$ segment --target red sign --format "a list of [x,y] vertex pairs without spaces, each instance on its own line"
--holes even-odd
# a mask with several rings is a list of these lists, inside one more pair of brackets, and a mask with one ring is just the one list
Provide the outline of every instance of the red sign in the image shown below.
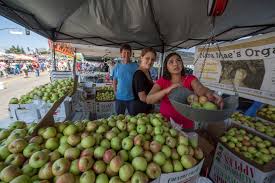
[[73,57],[74,55],[74,50],[71,45],[72,44],[67,43],[57,42],[53,42],[50,40],[48,40],[49,47],[52,49],[54,46],[55,51],[63,54],[69,56]]

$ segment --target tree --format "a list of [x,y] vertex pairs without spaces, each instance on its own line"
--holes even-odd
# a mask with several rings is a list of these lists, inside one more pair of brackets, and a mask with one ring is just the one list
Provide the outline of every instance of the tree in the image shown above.
[[21,54],[25,54],[25,52],[22,46],[21,48]]
[[21,49],[18,44],[16,47],[13,45],[12,44],[11,48],[10,48],[4,52],[8,53],[21,54],[25,54],[25,52],[22,46]]

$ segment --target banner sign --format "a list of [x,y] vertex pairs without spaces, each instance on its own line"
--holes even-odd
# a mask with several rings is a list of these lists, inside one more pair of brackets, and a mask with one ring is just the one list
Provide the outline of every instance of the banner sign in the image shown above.
[[49,46],[52,50],[54,46],[55,51],[63,54],[67,56],[73,57],[74,55],[74,48],[70,45],[72,44],[67,43],[57,42],[53,42],[50,40],[48,40],[48,42]]
[[207,53],[207,46],[196,47],[195,59],[197,61],[194,65],[194,75],[198,77],[203,84],[214,90],[223,92],[231,95],[235,93],[235,88],[240,97],[246,98],[257,101],[273,105],[275,105],[275,32],[263,35],[255,36],[251,38],[243,40],[240,40],[228,43],[223,43],[218,45],[212,45],[209,47]]

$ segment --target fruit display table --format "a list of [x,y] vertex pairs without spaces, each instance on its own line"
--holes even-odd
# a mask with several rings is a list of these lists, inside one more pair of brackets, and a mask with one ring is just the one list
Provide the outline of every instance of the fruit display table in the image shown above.
[[40,124],[28,124],[18,121],[10,125],[8,129],[4,129],[0,131],[0,141],[5,142],[0,148],[0,163],[1,167],[0,180],[6,182],[55,182],[59,183],[64,182],[70,183],[81,182],[98,182],[102,183],[115,182],[153,182],[157,183],[170,182],[186,182],[195,183],[199,175],[204,159],[204,154],[196,138],[192,138],[187,134],[183,133],[172,128],[166,120],[159,114],[140,114],[136,116],[126,116],[124,115],[112,116],[107,119],[92,121],[86,120],[77,122],[53,123],[49,123],[44,126]]
[[263,183],[268,182],[273,183],[275,180],[274,178],[275,172],[274,168],[275,164],[275,143],[270,141],[266,139],[262,136],[246,130],[246,129],[233,125],[220,137],[220,141],[217,146],[216,151],[211,169],[210,176],[215,182],[232,182],[241,183],[252,182]]

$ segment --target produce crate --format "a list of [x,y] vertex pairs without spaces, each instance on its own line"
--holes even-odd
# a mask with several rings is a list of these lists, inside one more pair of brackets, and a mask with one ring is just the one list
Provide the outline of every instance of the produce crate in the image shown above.
[[[249,183],[253,182],[258,183],[273,183],[275,174],[275,159],[268,163],[264,165],[260,165],[253,161],[247,158],[242,154],[228,147],[227,143],[224,143],[219,140],[216,150],[213,163],[211,169],[210,174],[210,178],[216,183],[221,183],[219,182],[228,183]],[[247,132],[260,137],[266,141],[265,137],[259,134],[259,135],[251,131],[245,129]],[[240,129],[244,129],[244,128],[238,126],[233,124],[230,128],[234,127]],[[273,147],[275,144],[273,141]]]
[[[263,136],[267,139],[272,141],[275,142],[275,124],[273,123],[267,122],[258,118],[254,118],[247,116],[245,116],[242,114],[239,115],[243,115],[242,120],[241,118],[239,119],[235,117],[233,118],[229,118],[228,120],[231,124],[235,124],[249,130],[254,132],[255,133]],[[248,125],[247,122],[248,120],[251,123],[256,124],[254,123],[258,122],[262,123],[265,127],[263,128],[266,129],[266,130],[262,131],[259,130]],[[271,130],[271,134],[268,134],[270,133],[265,131],[268,129],[269,130]],[[249,120],[245,119],[247,118],[251,120]],[[269,128],[266,128],[267,125]]]
[[260,135],[269,140],[275,142],[275,137],[271,137],[265,134],[260,132],[255,129],[242,124],[241,122],[233,120],[234,119],[228,119],[228,121],[232,124],[234,124],[238,126],[239,127],[241,127],[248,130],[249,131],[251,131],[258,135]]
[[200,174],[200,173],[204,160],[201,160],[201,162],[197,164],[197,165],[190,169],[185,170],[185,171],[173,173],[161,174],[161,176],[150,183],[196,183],[198,178]]
[[115,111],[115,102],[113,101],[109,102],[97,102],[96,105],[96,112],[99,113],[106,113],[104,112],[114,113]]
[[23,108],[19,108],[15,110],[15,115],[13,119],[14,120],[25,121],[26,123],[30,123],[35,122],[41,119],[41,117],[38,109],[34,108],[30,109]]
[[218,143],[214,157],[214,161],[213,161],[210,173],[210,177],[214,183],[253,183],[251,182],[258,183],[274,183],[275,181],[275,171],[274,169],[267,172],[265,172],[259,169],[254,165],[248,162],[241,157],[240,157],[230,150],[227,147],[220,143]]
[[8,109],[9,113],[9,117],[13,119],[16,119],[16,115],[15,111],[19,108],[20,108],[20,105],[18,104],[9,104],[9,108]]
[[51,81],[60,80],[64,79],[73,78],[73,73],[70,71],[52,71],[50,75],[51,75]]
[[[71,107],[72,109],[70,98],[67,97],[60,105],[56,110],[53,115],[55,123],[56,122],[62,122],[66,120],[69,116],[71,113]],[[45,103],[40,109],[41,118],[43,118],[48,112],[52,107],[54,105],[51,103]]]
[[[262,110],[268,107],[268,105],[264,104],[257,112],[256,114],[258,119],[260,119],[266,121],[266,122],[275,124],[275,119],[268,118],[267,116],[262,115],[261,110]],[[274,111],[270,111],[273,113],[271,114],[275,116],[275,108],[274,106]]]
[[[95,99],[96,97],[96,102],[111,102],[115,100],[115,98],[113,90],[97,90],[96,92],[96,96]],[[105,100],[99,100],[98,101],[97,96],[102,93],[107,93],[105,92],[109,92],[113,94],[113,97]]]

